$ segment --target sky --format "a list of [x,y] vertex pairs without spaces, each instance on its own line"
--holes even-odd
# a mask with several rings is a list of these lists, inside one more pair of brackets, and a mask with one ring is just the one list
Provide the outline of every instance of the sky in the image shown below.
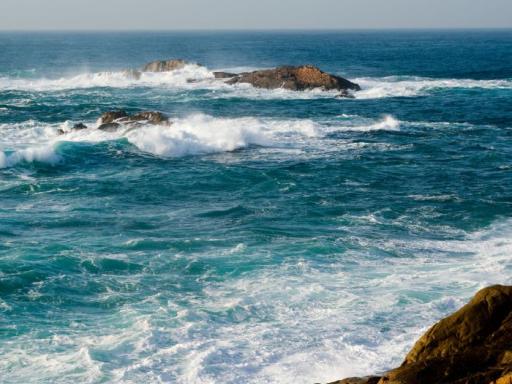
[[512,28],[512,0],[0,0],[0,30],[152,30],[217,29],[360,29],[403,28]]

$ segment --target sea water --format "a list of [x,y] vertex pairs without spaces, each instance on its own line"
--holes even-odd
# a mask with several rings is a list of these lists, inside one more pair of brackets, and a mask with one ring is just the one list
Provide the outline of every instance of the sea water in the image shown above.
[[[411,345],[432,323],[460,307],[476,290],[489,284],[512,283],[512,30],[476,31],[436,31],[85,33],[0,33],[0,383],[311,383],[381,372],[399,364]],[[362,85],[354,99],[339,99],[334,92],[255,89],[249,85],[231,86],[213,77],[215,69],[238,72],[283,65],[312,64]],[[94,130],[101,112],[119,109],[131,112],[158,110],[171,116],[173,126],[146,126],[112,133]],[[193,63],[170,73],[145,73],[137,80],[122,72],[155,59],[183,58]],[[78,121],[92,128],[73,132],[72,128]]]

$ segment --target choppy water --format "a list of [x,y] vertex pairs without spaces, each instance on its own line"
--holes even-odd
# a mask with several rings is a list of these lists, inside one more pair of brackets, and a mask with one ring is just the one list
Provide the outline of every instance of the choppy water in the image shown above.
[[[512,281],[512,31],[407,32],[243,33],[0,34],[0,382],[10,383],[311,383],[382,371],[397,364],[414,341],[432,322],[456,309],[481,286]],[[332,93],[255,90],[249,86],[229,86],[212,78],[212,69],[243,70],[309,62],[359,83],[363,88],[353,100],[335,99]],[[74,122],[92,125],[103,111],[120,108],[130,111],[159,110],[170,115],[176,123],[170,127],[149,126],[126,133],[75,132],[59,137],[58,129],[68,130]],[[160,58],[183,58],[204,64],[206,68],[191,65],[174,73],[146,74],[137,82],[121,72]]]

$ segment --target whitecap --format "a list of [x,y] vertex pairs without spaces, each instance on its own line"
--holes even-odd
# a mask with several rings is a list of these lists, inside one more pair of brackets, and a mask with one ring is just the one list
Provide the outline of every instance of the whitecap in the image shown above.
[[357,99],[373,99],[391,97],[409,97],[425,95],[430,91],[437,89],[454,89],[458,88],[463,89],[481,88],[482,89],[512,89],[512,80],[508,79],[484,80],[462,79],[441,79],[405,76],[391,76],[389,77],[375,78],[367,77],[357,78],[352,80],[361,86],[362,90],[354,94]]
[[61,157],[56,153],[53,146],[44,146],[40,147],[31,147],[14,151],[15,152],[8,153],[0,152],[0,168],[5,168],[14,166],[22,162],[29,162],[27,163],[36,162],[45,163],[49,164],[54,165],[61,161]]

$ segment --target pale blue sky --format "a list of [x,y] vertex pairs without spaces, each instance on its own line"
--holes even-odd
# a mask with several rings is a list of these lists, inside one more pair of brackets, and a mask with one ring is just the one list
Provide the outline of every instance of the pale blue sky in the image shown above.
[[0,0],[0,29],[120,29],[125,30],[140,29],[306,29],[399,28],[512,28],[512,0],[145,0]]

